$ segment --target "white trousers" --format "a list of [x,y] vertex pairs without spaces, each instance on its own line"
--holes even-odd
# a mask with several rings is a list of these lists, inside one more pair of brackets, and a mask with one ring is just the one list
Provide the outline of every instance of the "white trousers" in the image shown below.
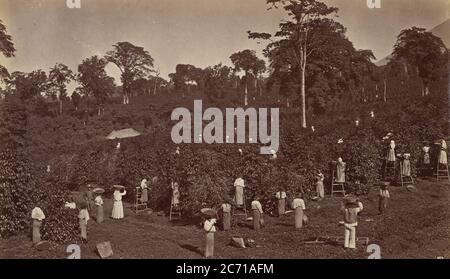
[[345,236],[344,247],[347,248],[351,248],[355,249],[356,247],[356,228],[357,224],[344,224],[345,230]]

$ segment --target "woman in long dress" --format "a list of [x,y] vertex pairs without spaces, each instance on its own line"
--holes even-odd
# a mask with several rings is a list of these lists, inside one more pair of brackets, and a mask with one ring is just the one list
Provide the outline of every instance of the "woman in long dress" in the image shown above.
[[96,219],[97,223],[102,223],[104,219],[104,210],[103,205],[104,203],[102,198],[101,195],[97,195],[95,199],[95,204],[97,208],[97,210]]
[[319,198],[319,199],[323,199],[324,197],[324,186],[323,181],[324,183],[324,177],[323,173],[319,170],[317,177],[316,191]]
[[447,155],[447,145],[445,140],[442,140],[441,143],[441,149],[439,155],[439,164],[447,165],[448,164]]
[[114,192],[113,197],[114,195],[114,200],[112,212],[112,218],[115,219],[120,219],[124,218],[124,213],[123,209],[122,196],[126,195],[126,190],[123,190],[123,192],[120,192],[117,188]]
[[245,184],[244,179],[240,178],[237,178],[234,183],[235,191],[235,202],[238,208],[244,206],[244,190]]
[[35,207],[32,211],[33,228],[32,233],[32,238],[33,244],[36,244],[40,242],[41,240],[41,235],[40,231],[42,224],[42,222],[45,218],[45,216],[41,208],[37,207]]
[[346,164],[347,163],[343,162],[342,158],[338,158],[337,169],[337,173],[336,182],[339,183],[345,183],[346,179],[345,175],[346,169]]
[[89,213],[87,209],[87,204],[82,204],[81,207],[81,209],[78,216],[79,220],[79,224],[81,235],[82,242],[87,243],[87,224],[90,218]]
[[298,198],[295,198],[292,203],[292,208],[294,209],[295,227],[296,229],[300,229],[303,227],[303,223],[306,222],[306,215],[304,214],[304,210],[306,210],[306,208],[304,200],[302,199],[302,195],[299,195]]
[[206,242],[205,253],[205,257],[208,258],[213,257],[214,253],[214,234],[216,231],[215,222],[216,224],[216,219],[212,217],[210,217],[205,220],[204,224],[205,238]]
[[223,230],[226,231],[230,230],[231,228],[231,204],[229,203],[223,203],[221,207],[222,211],[222,220]]
[[179,200],[180,196],[179,185],[177,182],[172,182],[171,189],[172,187],[172,204],[174,207],[178,207],[180,201]]
[[261,203],[257,200],[253,200],[255,201],[252,201],[251,206],[253,213],[253,226],[254,230],[259,230],[261,227],[264,221],[263,220],[263,212]]
[[410,155],[409,153],[405,153],[403,156],[402,167],[402,176],[405,177],[410,177],[411,175],[411,170]]
[[145,178],[141,181],[141,185],[140,185],[142,192],[141,198],[141,202],[147,204],[148,202],[148,183],[146,178]]
[[396,141],[392,140],[391,139],[389,147],[388,154],[387,158],[388,162],[395,162],[396,160],[396,156],[395,149],[396,147],[395,142]]

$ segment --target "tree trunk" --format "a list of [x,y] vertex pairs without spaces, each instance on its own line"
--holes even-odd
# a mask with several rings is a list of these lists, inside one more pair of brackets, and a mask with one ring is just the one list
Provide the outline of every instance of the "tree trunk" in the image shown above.
[[157,82],[155,79],[154,90],[154,95],[156,95]]
[[245,72],[245,85],[244,106],[248,106],[248,85],[247,72]]
[[260,97],[262,97],[262,86],[260,81],[259,84]]
[[290,106],[289,98],[287,95],[286,99],[286,103],[288,109]]
[[383,97],[385,104],[387,101],[387,88],[386,79],[384,79],[384,91],[383,95],[384,93]]
[[301,70],[300,76],[301,74],[301,94],[302,112],[302,128],[306,128],[307,127],[306,116],[306,101],[305,82],[305,76],[306,66],[306,62],[301,63],[303,64]]

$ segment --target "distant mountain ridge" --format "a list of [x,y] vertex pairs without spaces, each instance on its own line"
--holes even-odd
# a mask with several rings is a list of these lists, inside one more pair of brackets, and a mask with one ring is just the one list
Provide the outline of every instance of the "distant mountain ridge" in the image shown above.
[[[429,30],[431,32],[435,35],[441,38],[446,46],[450,49],[450,18],[439,25]],[[387,64],[391,56],[391,55],[388,56],[380,60],[375,63],[377,66],[382,66]]]

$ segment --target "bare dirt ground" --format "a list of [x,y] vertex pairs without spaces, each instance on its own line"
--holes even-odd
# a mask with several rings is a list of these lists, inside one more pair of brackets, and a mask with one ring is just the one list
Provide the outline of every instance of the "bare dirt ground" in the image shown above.
[[[417,191],[412,192],[400,187],[390,187],[391,197],[388,212],[383,215],[378,215],[377,204],[377,188],[373,189],[370,194],[362,199],[365,207],[360,216],[357,235],[369,237],[371,243],[380,245],[382,258],[435,258],[439,257],[450,258],[450,187],[448,183],[437,183],[431,180],[420,180],[416,183]],[[307,202],[307,213],[310,223],[301,230],[295,230],[293,226],[293,215],[289,214],[280,218],[266,216],[266,226],[260,231],[251,230],[250,223],[242,221],[228,233],[220,231],[215,234],[215,258],[367,258],[370,253],[366,252],[366,246],[360,244],[356,251],[346,251],[339,245],[306,245],[302,242],[310,237],[325,236],[343,236],[343,227],[338,224],[342,217],[339,209],[341,198],[326,197],[323,201],[315,202]],[[113,258],[201,258],[204,241],[204,235],[197,225],[174,224],[169,222],[167,217],[144,213],[136,215],[128,208],[125,212],[126,218],[120,221],[109,219],[98,225],[93,218],[89,222],[88,234],[89,242],[81,245],[81,258],[99,258],[95,250],[96,244],[103,241],[111,241],[114,253]],[[53,244],[49,251],[38,251],[33,248],[29,236],[21,235],[0,241],[0,258],[67,258],[66,245]],[[254,239],[259,247],[242,249],[236,248],[229,245],[230,236],[239,236]],[[111,200],[106,200],[105,214],[109,215],[111,208]]]

